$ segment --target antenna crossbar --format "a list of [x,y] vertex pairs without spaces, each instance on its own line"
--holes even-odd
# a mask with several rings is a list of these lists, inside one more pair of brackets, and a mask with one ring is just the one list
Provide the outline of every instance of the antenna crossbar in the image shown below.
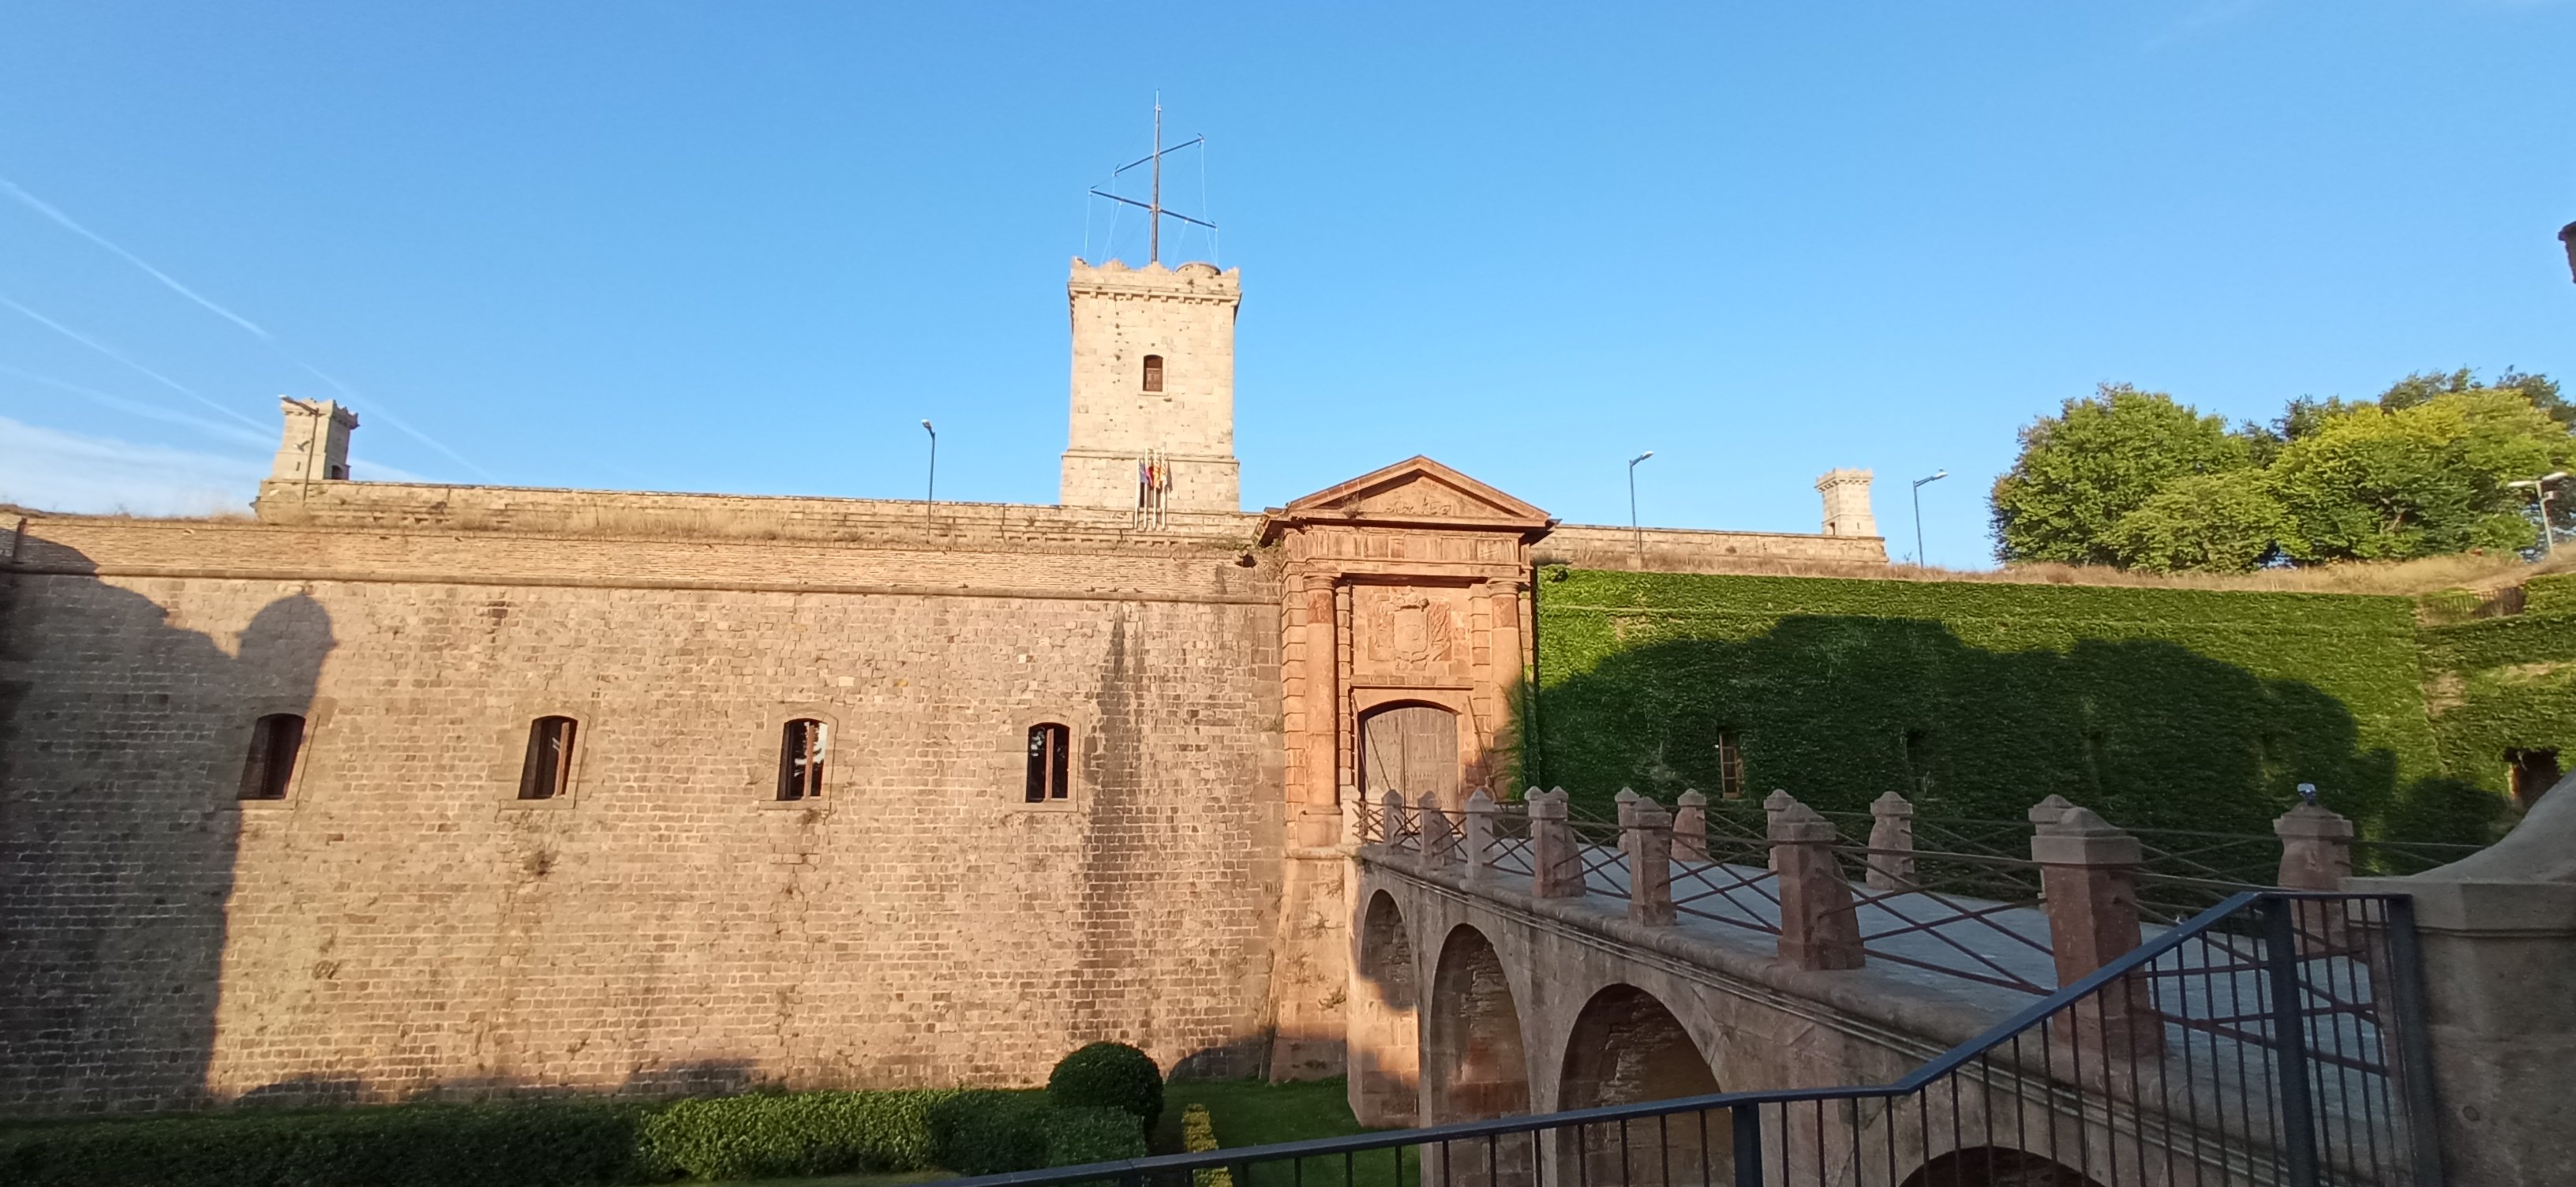
[[1129,170],[1153,161],[1160,155],[1164,155],[1202,144],[1204,140],[1203,134],[1189,141],[1162,149],[1159,153],[1148,155],[1113,170],[1113,177]]
[[1148,203],[1128,198],[1094,188],[1089,192],[1096,196],[1151,211],[1158,211],[1161,216],[1174,218],[1213,230],[1218,229],[1215,224],[1198,219],[1173,211],[1152,206]]

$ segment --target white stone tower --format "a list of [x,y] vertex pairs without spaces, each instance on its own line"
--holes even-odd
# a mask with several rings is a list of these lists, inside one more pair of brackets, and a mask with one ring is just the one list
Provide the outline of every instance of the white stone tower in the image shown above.
[[1875,537],[1879,535],[1871,505],[1872,470],[1838,468],[1829,471],[1817,480],[1816,489],[1821,493],[1823,502],[1823,534],[1830,536]]
[[284,417],[280,448],[274,459],[271,480],[301,482],[348,479],[348,454],[350,434],[359,424],[356,413],[331,401],[304,401],[281,396],[281,407]]
[[1115,260],[1095,268],[1076,258],[1068,285],[1072,343],[1069,447],[1062,456],[1061,504],[1130,510],[1140,502],[1139,466],[1150,457],[1169,469],[1168,487],[1158,495],[1170,510],[1184,512],[1240,511],[1238,464],[1232,449],[1233,345],[1241,272],[1193,262],[1168,270],[1157,263],[1136,271]]

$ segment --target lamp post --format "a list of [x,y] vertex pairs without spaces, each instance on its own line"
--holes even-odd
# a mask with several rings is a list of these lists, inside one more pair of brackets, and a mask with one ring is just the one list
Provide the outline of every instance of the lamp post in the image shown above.
[[933,526],[932,509],[935,499],[936,450],[937,438],[932,422],[926,418],[919,422],[929,436],[929,448],[928,471],[925,498],[925,524],[926,530]]
[[1912,485],[1912,500],[1915,532],[1917,539],[1917,548],[1915,554],[1915,563],[1919,566],[1926,564],[1920,518],[1920,490],[1923,485],[1948,477],[1947,470],[1943,469],[1930,476],[1913,480]]
[[1627,463],[1631,510],[1632,530],[1638,568],[1643,571],[1642,531],[1637,512],[1635,477],[1635,469],[1638,464],[1654,456],[1653,450],[1647,450]]
[[2566,471],[2556,471],[2536,479],[2508,482],[2509,486],[2515,488],[2530,488],[2534,490],[2537,498],[2543,535],[2545,555],[2554,555],[2554,531],[2552,526],[2549,506],[2551,497],[2547,484],[2569,477]]

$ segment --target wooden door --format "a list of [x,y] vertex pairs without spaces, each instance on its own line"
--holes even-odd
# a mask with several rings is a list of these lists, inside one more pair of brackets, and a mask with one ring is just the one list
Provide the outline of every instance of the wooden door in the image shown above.
[[1437,706],[1405,705],[1379,709],[1361,720],[1361,784],[1373,804],[1388,791],[1400,791],[1408,802],[1419,802],[1426,793],[1443,807],[1456,811],[1463,801],[1456,714]]

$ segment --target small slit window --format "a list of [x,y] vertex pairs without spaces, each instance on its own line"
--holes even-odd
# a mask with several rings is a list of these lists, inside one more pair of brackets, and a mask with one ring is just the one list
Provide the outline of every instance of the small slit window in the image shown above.
[[785,723],[779,762],[776,798],[782,802],[818,798],[822,795],[829,730],[828,723],[815,719],[795,719]]
[[1028,732],[1025,801],[1034,804],[1069,800],[1069,728],[1061,724],[1048,723],[1032,726]]
[[1152,394],[1164,391],[1164,358],[1159,355],[1146,355],[1143,359],[1143,390]]
[[305,718],[300,715],[280,713],[262,716],[255,723],[238,793],[240,800],[285,800],[293,777],[305,729]]
[[542,800],[555,798],[567,792],[577,728],[575,719],[563,716],[546,716],[535,719],[531,724],[518,795],[520,800]]
[[1742,754],[1737,733],[1732,730],[1720,730],[1716,745],[1720,793],[1723,798],[1734,799],[1743,798],[1745,784]]

